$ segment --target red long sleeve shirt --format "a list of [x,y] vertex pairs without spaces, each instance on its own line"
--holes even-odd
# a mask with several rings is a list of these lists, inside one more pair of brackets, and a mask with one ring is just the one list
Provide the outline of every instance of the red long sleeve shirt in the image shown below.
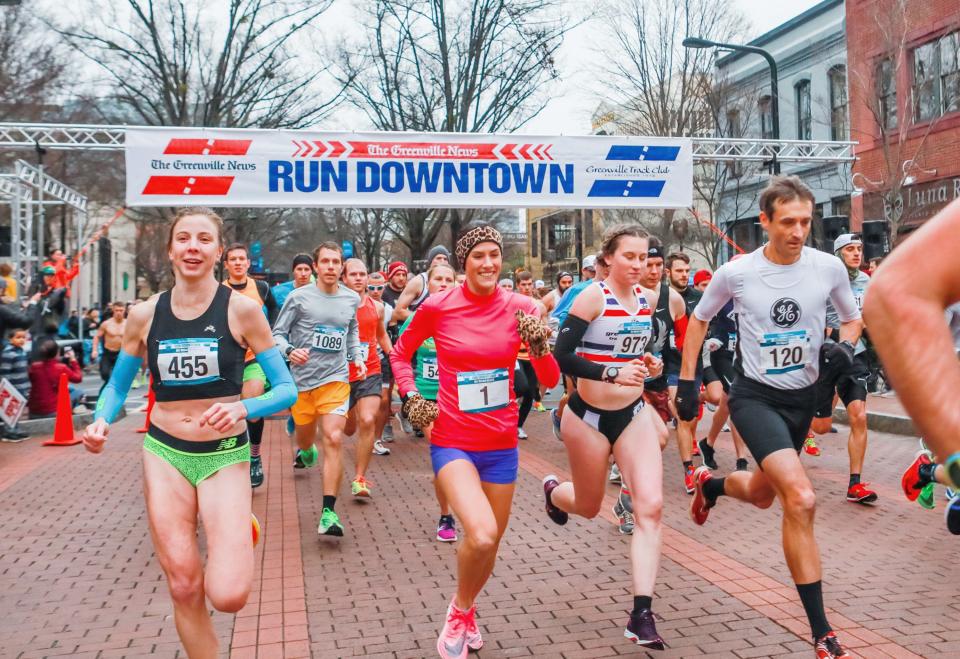
[[72,360],[67,367],[59,359],[54,358],[44,361],[34,362],[29,367],[28,371],[32,386],[28,402],[28,408],[31,415],[42,416],[51,415],[57,412],[57,398],[60,374],[66,373],[70,382],[77,383],[82,382],[82,372],[77,360]]
[[[513,390],[514,369],[521,343],[515,316],[517,310],[536,316],[538,311],[532,299],[497,288],[493,295],[477,296],[465,284],[438,295],[431,296],[422,304],[390,355],[392,369],[401,394],[416,390],[411,360],[417,348],[431,335],[435,341],[439,371],[438,416],[430,438],[434,445],[473,451],[508,449],[517,446],[518,409]],[[530,361],[540,382],[548,387],[556,386],[561,374],[552,353]]]

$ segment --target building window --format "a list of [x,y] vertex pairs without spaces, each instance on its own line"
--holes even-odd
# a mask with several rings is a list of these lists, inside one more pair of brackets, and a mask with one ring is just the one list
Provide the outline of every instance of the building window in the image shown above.
[[830,69],[828,73],[830,92],[831,126],[831,140],[846,140],[848,136],[848,104],[846,82],[846,71],[845,66],[839,65]]
[[876,76],[877,84],[877,93],[879,104],[879,121],[882,129],[895,129],[898,123],[897,114],[896,83],[896,71],[893,59],[884,59],[878,63]]
[[849,217],[851,213],[851,200],[849,196],[842,197],[831,198],[832,214],[836,216],[842,216]]
[[797,140],[808,140],[812,139],[812,114],[810,88],[810,80],[803,80],[796,84],[795,89],[795,96],[797,116]]
[[774,139],[772,102],[772,97],[768,95],[760,97],[758,104],[760,119],[761,139]]
[[916,121],[926,121],[946,113],[960,110],[960,32],[954,32],[917,48],[913,52],[913,88],[915,100],[914,114]]
[[531,223],[531,234],[530,238],[531,250],[531,258],[538,258],[539,252],[539,245],[538,222],[535,221]]

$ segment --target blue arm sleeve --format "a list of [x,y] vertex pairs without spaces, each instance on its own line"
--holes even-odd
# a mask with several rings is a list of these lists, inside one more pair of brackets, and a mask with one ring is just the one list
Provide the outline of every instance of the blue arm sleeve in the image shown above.
[[142,363],[142,359],[129,354],[121,349],[109,381],[99,396],[94,415],[94,420],[104,419],[109,423],[113,422],[123,407],[128,392],[136,375],[140,370]]
[[297,389],[287,366],[282,357],[278,348],[274,346],[268,350],[256,355],[256,359],[264,371],[271,386],[269,391],[258,397],[242,401],[247,410],[247,419],[253,419],[262,418],[289,408],[297,401]]

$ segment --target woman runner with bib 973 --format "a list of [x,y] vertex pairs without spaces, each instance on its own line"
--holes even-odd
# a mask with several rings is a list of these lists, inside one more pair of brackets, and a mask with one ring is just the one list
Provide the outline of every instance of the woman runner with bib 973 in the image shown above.
[[[546,342],[550,331],[540,320],[532,299],[502,290],[497,285],[502,265],[502,238],[497,230],[483,225],[467,232],[456,244],[456,257],[466,271],[466,283],[440,294],[427,297],[391,353],[391,363],[408,418],[415,424],[430,429],[431,461],[439,486],[465,529],[465,539],[457,551],[458,569],[457,591],[448,607],[443,628],[437,642],[438,653],[445,659],[460,659],[483,644],[475,618],[474,600],[492,573],[501,537],[507,527],[518,470],[517,404],[513,395],[512,374],[521,342],[527,343],[539,380],[551,388],[559,381],[559,370]],[[438,403],[425,400],[416,389],[411,361],[417,348],[429,337],[434,338],[439,370]]]
[[[190,659],[217,657],[219,647],[205,599],[217,610],[236,613],[247,601],[253,578],[253,545],[250,526],[251,512],[250,453],[245,418],[262,418],[291,406],[297,397],[293,380],[274,343],[267,320],[256,302],[225,287],[213,275],[223,250],[221,218],[207,208],[179,210],[171,225],[168,249],[176,286],[131,308],[116,366],[99,399],[93,421],[84,431],[83,442],[88,451],[99,454],[145,355],[150,369],[156,400],[143,450],[144,488],[148,518],[155,548],[173,601],[175,624]],[[245,350],[253,350],[272,387],[269,394],[240,401]],[[207,544],[206,569],[201,559],[197,535],[198,514],[204,525]]]
[[569,512],[591,519],[598,514],[605,494],[608,462],[612,453],[631,494],[635,525],[631,540],[634,604],[624,636],[649,649],[664,649],[664,642],[658,634],[651,609],[661,545],[662,475],[661,438],[664,428],[643,403],[644,378],[660,376],[664,364],[648,350],[653,331],[652,314],[657,304],[656,294],[638,284],[647,270],[648,234],[636,226],[612,227],[603,238],[602,257],[610,272],[606,279],[588,287],[577,297],[559,333],[555,353],[564,375],[577,377],[577,387],[568,402],[561,424],[573,480],[560,484],[554,475],[543,479],[547,513],[556,524],[566,524]]

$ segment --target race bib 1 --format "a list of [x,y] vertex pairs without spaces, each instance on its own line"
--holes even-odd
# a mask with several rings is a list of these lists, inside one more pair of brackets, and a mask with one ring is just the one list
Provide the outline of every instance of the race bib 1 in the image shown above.
[[313,338],[312,349],[328,353],[337,353],[342,351],[345,339],[345,330],[341,328],[319,325],[315,327]]
[[652,321],[648,318],[623,322],[616,336],[613,353],[615,358],[628,359],[641,357],[652,334]]
[[806,330],[794,330],[796,331],[778,332],[764,334],[760,343],[761,361],[761,370],[767,375],[777,375],[803,369],[808,362],[809,340]]
[[438,363],[436,358],[431,358],[427,357],[422,360],[422,367],[421,369],[422,377],[427,380],[437,381],[439,376],[438,373]]
[[218,340],[213,338],[183,338],[159,341],[157,360],[161,382],[165,385],[171,386],[194,385],[215,381],[220,378],[218,355]]
[[459,410],[468,413],[475,413],[492,411],[506,407],[509,403],[509,375],[507,369],[493,369],[481,371],[458,373],[457,378],[458,398]]

